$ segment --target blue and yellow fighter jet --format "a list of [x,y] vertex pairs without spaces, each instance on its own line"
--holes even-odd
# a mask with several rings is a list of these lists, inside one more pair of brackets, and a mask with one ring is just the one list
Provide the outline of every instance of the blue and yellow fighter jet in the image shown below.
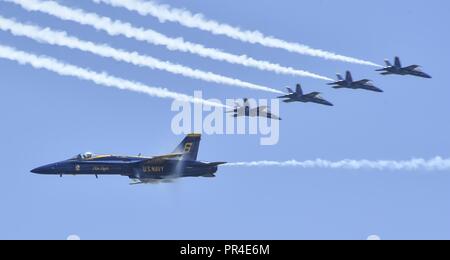
[[387,67],[382,68],[375,71],[381,72],[381,75],[403,75],[401,76],[409,75],[424,78],[431,79],[432,77],[426,73],[422,71],[421,67],[418,65],[412,65],[405,67],[403,67],[401,61],[399,57],[395,57],[395,61],[393,66],[389,60],[385,60],[386,66]]
[[334,89],[340,89],[344,88],[353,89],[360,89],[372,91],[377,92],[382,92],[384,91],[380,89],[376,87],[375,87],[371,80],[366,79],[355,81],[353,79],[352,75],[350,71],[348,71],[347,70],[345,79],[339,74],[337,74],[338,81],[330,83],[328,83],[328,85],[333,86]]
[[300,84],[296,84],[296,91],[294,91],[290,88],[286,88],[290,94],[278,97],[280,99],[284,99],[283,102],[288,103],[298,102],[309,103],[309,102],[328,106],[334,106],[332,103],[326,100],[322,97],[320,92],[314,92],[306,94],[304,93]]
[[97,155],[90,153],[84,153],[67,160],[43,166],[32,170],[31,172],[36,174],[51,175],[58,175],[62,177],[64,175],[93,175],[97,177],[100,175],[117,175],[126,176],[133,180],[133,184],[157,183],[162,182],[170,182],[176,179],[186,177],[214,177],[219,165],[225,164],[225,162],[203,162],[197,161],[197,157],[201,139],[201,135],[197,134],[189,134],[175,150],[172,154],[153,157],[130,156]]

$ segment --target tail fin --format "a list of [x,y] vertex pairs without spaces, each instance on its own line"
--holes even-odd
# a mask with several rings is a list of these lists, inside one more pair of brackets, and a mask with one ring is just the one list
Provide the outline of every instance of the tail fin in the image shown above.
[[387,67],[392,67],[392,66],[391,62],[387,59],[386,58],[385,63]]
[[342,74],[337,74],[338,81],[339,80],[341,81],[344,80],[342,76],[340,75]]
[[291,88],[287,87],[287,89],[290,95],[291,94],[295,92],[291,89]]
[[402,67],[401,62],[399,57],[395,57],[395,65],[396,67],[401,68]]
[[347,71],[346,74],[346,81],[349,82],[353,82],[353,79],[350,71]]
[[181,160],[190,161],[196,161],[198,155],[200,144],[201,139],[201,135],[199,134],[190,134],[185,137],[185,138],[175,150],[174,153],[184,153],[183,158],[182,156]]
[[303,96],[303,91],[301,85],[302,84],[297,84],[296,87],[296,94],[302,96]]

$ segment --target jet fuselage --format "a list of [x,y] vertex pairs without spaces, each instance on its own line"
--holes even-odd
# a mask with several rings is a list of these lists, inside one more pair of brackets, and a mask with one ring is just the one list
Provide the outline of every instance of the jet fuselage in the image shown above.
[[71,159],[43,166],[32,170],[33,173],[47,175],[94,175],[98,176],[103,175],[116,175],[127,176],[132,179],[161,179],[173,177],[207,177],[216,173],[218,169],[217,165],[205,163],[197,161],[185,161],[176,159],[164,160],[148,160],[151,158],[135,157],[130,157],[108,156],[109,157],[97,158],[90,160]]
[[328,106],[332,106],[334,105],[330,102],[322,98],[318,97],[313,97],[306,95],[301,95],[301,96],[294,94],[283,97],[284,98],[289,98],[283,102],[289,103],[294,102],[313,103],[321,104],[324,105]]
[[333,86],[333,88],[338,89],[344,88],[353,89],[360,89],[372,91],[377,92],[382,92],[384,91],[380,89],[371,84],[370,81],[366,80],[360,81],[362,82],[353,81],[353,82],[343,80],[345,81],[340,81],[327,84]]
[[428,78],[428,79],[432,78],[431,76],[426,73],[417,70],[413,70],[402,68],[393,67],[390,67],[379,70],[379,71],[383,71],[385,72],[384,75],[399,75],[406,76],[410,75],[424,78]]
[[89,153],[82,154],[67,160],[58,162],[33,169],[31,173],[46,175],[94,175],[98,177],[100,175],[115,175],[126,176],[141,183],[148,183],[154,180],[160,180],[173,179],[185,177],[214,177],[219,165],[226,164],[223,162],[215,162],[211,163],[198,161],[197,157],[199,149],[201,137],[199,134],[190,134],[179,144],[173,153],[155,157],[128,156],[96,155]]

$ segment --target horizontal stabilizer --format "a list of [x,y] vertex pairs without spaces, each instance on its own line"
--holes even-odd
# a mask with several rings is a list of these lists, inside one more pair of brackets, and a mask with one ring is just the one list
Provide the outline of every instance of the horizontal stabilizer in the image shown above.
[[211,162],[213,163],[208,163],[208,166],[215,167],[213,166],[218,166],[223,165],[228,163],[226,162]]

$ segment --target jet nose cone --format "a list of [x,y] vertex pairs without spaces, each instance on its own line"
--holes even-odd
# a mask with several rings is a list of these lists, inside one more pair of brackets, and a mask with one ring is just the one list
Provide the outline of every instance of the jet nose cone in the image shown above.
[[54,174],[56,170],[58,165],[56,164],[49,164],[51,165],[47,165],[36,168],[30,171],[33,173],[38,174]]
[[37,168],[36,168],[32,170],[31,169],[31,173],[38,174],[44,174],[46,171],[45,167],[39,167]]

